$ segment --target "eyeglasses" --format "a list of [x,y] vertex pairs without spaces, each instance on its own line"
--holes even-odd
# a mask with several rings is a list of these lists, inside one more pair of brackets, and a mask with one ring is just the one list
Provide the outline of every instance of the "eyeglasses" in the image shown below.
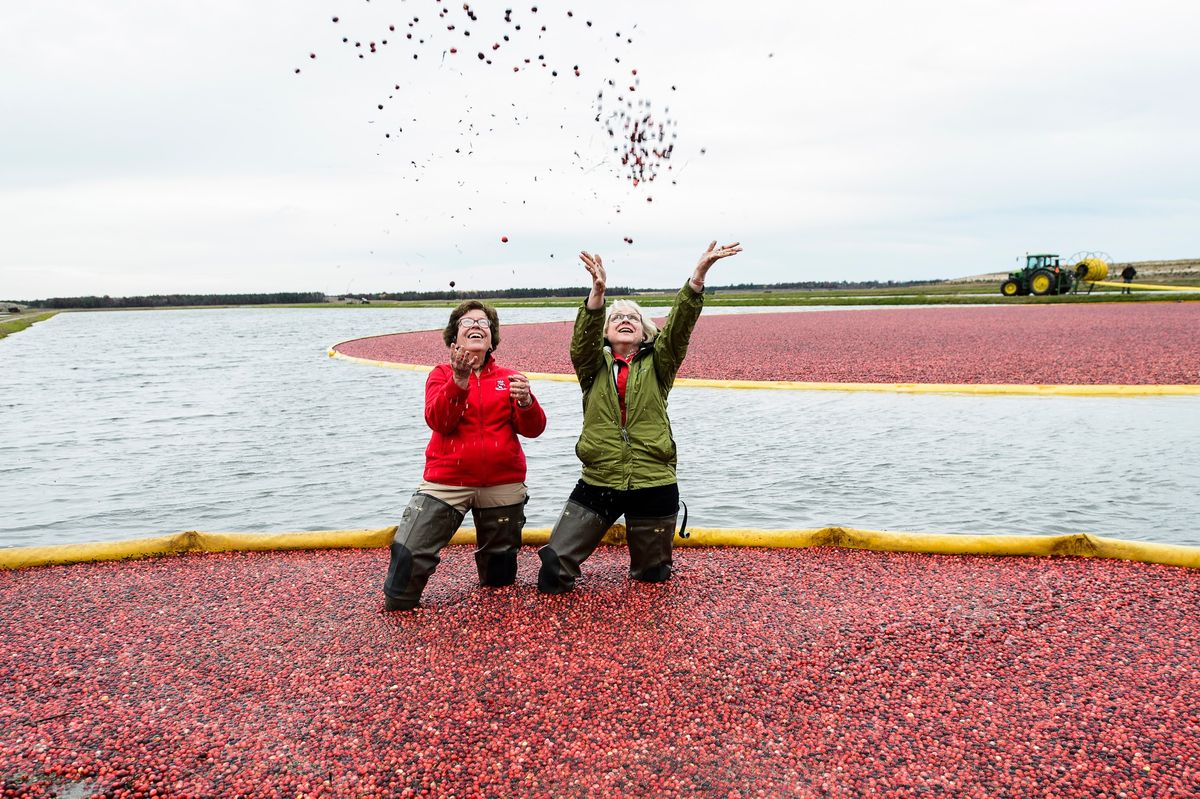
[[628,321],[641,323],[641,319],[640,315],[633,313],[629,314],[621,313],[615,313],[610,315],[610,323],[613,322]]
[[464,317],[459,319],[458,326],[462,329],[468,329],[474,327],[479,327],[486,330],[490,328],[491,324],[487,318],[481,318],[479,319]]

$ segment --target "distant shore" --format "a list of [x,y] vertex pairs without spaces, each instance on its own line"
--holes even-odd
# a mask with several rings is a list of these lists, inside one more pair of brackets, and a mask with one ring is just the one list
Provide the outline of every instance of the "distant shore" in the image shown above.
[[[1110,280],[1117,280],[1122,268],[1131,264],[1137,271],[1136,282],[1178,287],[1182,290],[1142,290],[1126,295],[1117,286],[1084,286],[1079,293],[1053,296],[1002,296],[998,288],[1009,272],[999,272],[920,283],[905,281],[892,286],[869,282],[837,284],[841,281],[809,281],[771,285],[709,286],[705,304],[725,306],[865,306],[964,304],[1047,304],[1066,303],[1200,301],[1200,258],[1165,261],[1114,262],[1109,265]],[[396,300],[387,292],[327,297],[323,302],[289,302],[89,306],[55,308],[23,307],[13,321],[40,314],[47,319],[50,311],[84,311],[247,308],[451,308],[466,299],[480,298],[498,307],[574,307],[582,301],[583,294],[564,296],[561,289],[547,289],[544,296],[494,296],[505,292],[464,288],[458,291],[426,292],[430,296]],[[610,292],[612,298],[628,297],[646,305],[668,304],[678,287]],[[793,288],[798,285],[825,285],[829,288]],[[153,297],[131,297],[118,300],[149,300]],[[0,315],[0,331],[8,324]]]

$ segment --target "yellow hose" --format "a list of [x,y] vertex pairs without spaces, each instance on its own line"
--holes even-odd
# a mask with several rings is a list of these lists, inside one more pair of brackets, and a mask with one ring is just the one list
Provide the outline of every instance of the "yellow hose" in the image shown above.
[[1122,288],[1132,288],[1154,290],[1195,292],[1200,292],[1200,287],[1192,287],[1173,285],[1138,283],[1129,283],[1099,280],[1101,281],[1094,281],[1095,285]]

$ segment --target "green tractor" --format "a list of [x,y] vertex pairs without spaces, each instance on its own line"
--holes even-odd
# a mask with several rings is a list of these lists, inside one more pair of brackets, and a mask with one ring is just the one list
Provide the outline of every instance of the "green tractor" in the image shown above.
[[1026,256],[1027,263],[1023,269],[1010,273],[1009,277],[1001,284],[1001,294],[1005,296],[1023,296],[1032,294],[1036,296],[1064,294],[1069,293],[1075,286],[1075,273],[1072,269],[1062,266],[1058,254],[1032,254]]

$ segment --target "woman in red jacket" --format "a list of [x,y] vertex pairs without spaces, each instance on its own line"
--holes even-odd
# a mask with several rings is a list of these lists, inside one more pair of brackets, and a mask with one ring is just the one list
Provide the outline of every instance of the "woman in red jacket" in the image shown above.
[[471,299],[454,308],[442,337],[448,348],[451,362],[434,367],[426,382],[425,420],[433,432],[426,450],[424,478],[404,511],[393,542],[384,590],[386,611],[410,610],[416,607],[426,583],[440,561],[439,552],[449,543],[469,508],[472,512],[477,536],[476,562],[481,585],[502,586],[514,583],[524,518],[526,463],[518,435],[532,438],[542,434],[547,420],[524,375],[498,365],[492,355],[501,340],[498,316],[490,305]]

